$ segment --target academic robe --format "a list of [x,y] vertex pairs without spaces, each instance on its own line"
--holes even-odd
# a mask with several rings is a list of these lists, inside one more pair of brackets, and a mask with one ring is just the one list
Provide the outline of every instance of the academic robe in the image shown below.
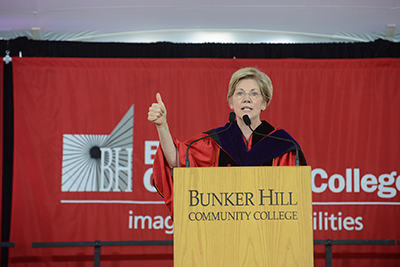
[[[190,167],[242,166],[295,166],[296,156],[294,143],[278,140],[253,133],[248,145],[246,142],[240,129],[235,121],[229,129],[221,133],[215,134],[227,128],[229,123],[223,126],[195,136],[182,143],[174,137],[172,138],[176,148],[179,161],[179,166],[184,167],[186,159],[187,147],[192,141],[208,135],[212,136],[193,143],[189,149],[189,157]],[[170,169],[164,157],[164,156],[160,145],[154,158],[153,169],[153,183],[159,194],[163,197],[166,204],[171,213],[171,218],[173,215],[173,169]],[[261,133],[291,140],[297,143],[287,132],[282,129],[276,129],[265,120],[254,131]],[[299,153],[301,164],[306,166],[306,162],[303,154],[300,149]]]

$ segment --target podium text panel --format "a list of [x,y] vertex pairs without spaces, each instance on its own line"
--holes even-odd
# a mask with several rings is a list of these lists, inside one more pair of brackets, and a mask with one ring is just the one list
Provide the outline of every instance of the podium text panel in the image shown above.
[[312,217],[311,182],[311,169],[308,165],[303,167],[236,167],[202,168],[174,168],[174,266],[309,266],[313,266],[313,240]]

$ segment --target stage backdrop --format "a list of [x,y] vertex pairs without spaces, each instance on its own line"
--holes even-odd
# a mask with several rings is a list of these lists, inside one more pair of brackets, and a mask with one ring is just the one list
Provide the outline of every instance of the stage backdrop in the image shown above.
[[[156,92],[160,92],[168,112],[167,118],[172,134],[182,141],[196,134],[227,123],[230,110],[226,98],[230,76],[237,69],[248,66],[257,67],[271,77],[274,88],[274,95],[270,106],[261,116],[275,126],[284,128],[299,142],[312,169],[314,239],[399,239],[400,171],[399,165],[400,153],[400,59],[309,60],[295,59],[98,59],[66,58],[14,58],[13,63],[15,114],[15,141],[11,239],[17,244],[10,252],[10,266],[78,266],[93,266],[93,248],[31,248],[31,242],[139,240],[168,240],[173,238],[173,224],[166,207],[150,183],[154,153],[158,145],[156,127],[147,120],[148,107],[155,101]],[[172,266],[172,246],[150,247],[102,247],[101,252],[102,266],[153,266],[157,265]],[[334,266],[395,266],[400,260],[400,245],[390,246],[333,246]],[[315,246],[315,266],[324,266],[324,246]]]

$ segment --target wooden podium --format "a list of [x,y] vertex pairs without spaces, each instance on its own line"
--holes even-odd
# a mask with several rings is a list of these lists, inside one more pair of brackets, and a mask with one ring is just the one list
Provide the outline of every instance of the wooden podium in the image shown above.
[[174,168],[174,266],[186,267],[191,266],[211,267],[240,266],[313,266],[312,192],[311,187],[311,167],[307,166],[299,167],[223,167],[201,168]]

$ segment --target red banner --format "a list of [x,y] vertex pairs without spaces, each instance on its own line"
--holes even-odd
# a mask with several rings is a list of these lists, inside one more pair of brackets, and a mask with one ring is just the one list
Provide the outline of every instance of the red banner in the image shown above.
[[[69,58],[17,58],[13,61],[15,121],[14,177],[11,230],[11,239],[16,245],[10,252],[10,266],[77,266],[93,266],[93,248],[31,248],[31,242],[142,240],[168,240],[173,238],[173,223],[162,200],[150,184],[153,156],[158,145],[156,127],[147,120],[148,107],[155,101],[155,93],[160,92],[167,109],[171,133],[182,141],[196,134],[227,123],[229,111],[226,97],[230,75],[240,67],[255,66],[270,76],[274,87],[274,95],[271,104],[261,117],[275,126],[284,128],[299,142],[312,169],[314,239],[400,239],[400,231],[397,225],[400,196],[399,142],[400,122],[400,59],[311,60],[293,59],[93,59]],[[172,246],[149,247],[102,247],[101,266],[130,266],[134,263],[140,266],[173,265]],[[399,261],[399,245],[393,246],[334,246],[334,266],[395,266]],[[324,266],[324,246],[315,246],[315,266]]]

